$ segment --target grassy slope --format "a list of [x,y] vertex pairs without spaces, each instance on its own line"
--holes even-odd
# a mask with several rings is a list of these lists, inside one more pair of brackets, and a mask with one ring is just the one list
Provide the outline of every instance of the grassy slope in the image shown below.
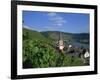
[[51,40],[47,38],[39,32],[32,30],[28,30],[30,29],[23,28],[23,39],[27,39],[36,40],[43,40],[41,41],[51,42]]

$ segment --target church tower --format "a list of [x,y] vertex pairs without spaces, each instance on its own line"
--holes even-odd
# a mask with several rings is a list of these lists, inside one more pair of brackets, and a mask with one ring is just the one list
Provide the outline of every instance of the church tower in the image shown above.
[[59,32],[59,41],[58,46],[59,44],[59,51],[60,49],[63,53],[64,46],[63,37],[62,39],[62,34],[63,33]]

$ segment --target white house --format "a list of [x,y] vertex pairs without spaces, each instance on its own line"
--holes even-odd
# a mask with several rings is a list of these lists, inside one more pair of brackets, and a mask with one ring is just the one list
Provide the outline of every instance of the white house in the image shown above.
[[86,58],[90,57],[90,55],[88,51],[86,51],[84,55],[84,58]]

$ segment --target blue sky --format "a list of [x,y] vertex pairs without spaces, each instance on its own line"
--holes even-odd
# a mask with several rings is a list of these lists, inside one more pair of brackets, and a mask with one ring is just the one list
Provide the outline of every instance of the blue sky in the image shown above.
[[60,31],[64,32],[77,33],[89,33],[89,14],[77,13],[69,13],[53,12],[44,12],[28,11],[23,11],[23,17],[22,15],[23,19],[24,23],[23,22],[23,27],[30,29],[36,30],[39,31]]

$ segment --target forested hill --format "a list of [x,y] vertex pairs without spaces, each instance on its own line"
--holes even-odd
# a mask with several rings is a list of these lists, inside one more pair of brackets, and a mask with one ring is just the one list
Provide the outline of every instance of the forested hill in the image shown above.
[[30,30],[25,28],[23,28],[23,39],[27,38],[32,39],[37,39],[50,41],[55,40],[55,41],[59,40],[59,36],[60,32],[63,38],[63,40],[67,41],[71,41],[72,40],[84,43],[89,43],[89,33],[76,33],[78,34],[74,33],[76,34],[70,33],[65,32],[67,33],[63,32],[55,31],[49,31],[39,32],[34,30]]
[[73,40],[84,43],[89,43],[89,33],[74,33],[76,34],[72,33],[66,33],[68,32],[64,33],[66,32],[53,31],[44,31],[46,32],[41,32],[41,34],[42,34],[46,37],[50,39],[57,40],[59,40],[59,36],[60,32],[63,38],[63,40],[68,40],[69,41]]

